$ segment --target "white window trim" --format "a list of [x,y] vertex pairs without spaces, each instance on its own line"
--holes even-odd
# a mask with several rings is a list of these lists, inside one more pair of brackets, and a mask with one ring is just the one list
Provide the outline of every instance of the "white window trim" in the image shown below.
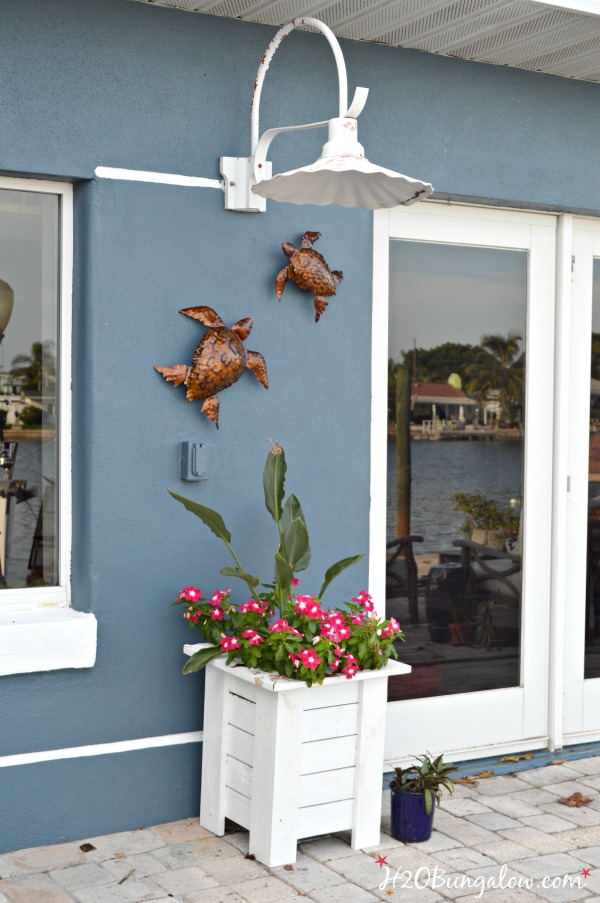
[[0,189],[56,194],[62,199],[59,226],[60,248],[59,339],[60,343],[59,410],[59,534],[58,587],[3,590],[0,596],[0,675],[73,668],[91,667],[95,664],[97,627],[94,615],[70,610],[72,517],[71,422],[71,360],[73,265],[73,187],[68,183],[22,178],[0,178]]

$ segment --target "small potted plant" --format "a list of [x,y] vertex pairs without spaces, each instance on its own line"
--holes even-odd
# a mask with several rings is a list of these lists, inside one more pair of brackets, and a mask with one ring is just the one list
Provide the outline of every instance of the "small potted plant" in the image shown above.
[[449,774],[457,770],[452,764],[444,764],[442,754],[433,759],[429,754],[416,757],[418,762],[406,768],[395,768],[396,776],[390,784],[391,798],[392,833],[395,838],[406,843],[422,842],[430,838],[432,831],[436,800],[440,802],[442,789],[446,789],[451,795],[455,785]]
[[495,499],[489,498],[480,492],[454,492],[451,497],[456,510],[463,512],[466,516],[461,528],[462,533],[474,541],[495,548],[503,548],[506,540],[517,535],[519,528],[519,513],[508,505],[504,506]]

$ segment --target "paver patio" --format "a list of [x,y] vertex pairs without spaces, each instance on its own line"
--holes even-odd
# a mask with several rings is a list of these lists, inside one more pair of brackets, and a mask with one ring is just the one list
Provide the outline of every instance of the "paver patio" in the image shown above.
[[[413,903],[432,903],[443,900],[492,903],[574,903],[579,900],[600,903],[600,756],[481,780],[478,787],[461,784],[436,815],[431,841],[406,846],[390,836],[389,791],[384,791],[381,843],[375,848],[352,851],[348,832],[301,842],[296,864],[270,869],[247,857],[248,833],[234,828],[221,839],[200,827],[195,819],[143,829],[0,855],[0,903],[233,903],[288,903],[299,899],[323,903],[366,903],[380,899]],[[559,797],[577,790],[592,799],[584,808],[574,809],[558,803]]]

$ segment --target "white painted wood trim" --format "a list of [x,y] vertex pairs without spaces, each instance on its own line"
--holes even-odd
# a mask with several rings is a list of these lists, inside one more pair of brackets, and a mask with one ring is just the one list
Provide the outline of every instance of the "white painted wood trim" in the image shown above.
[[554,392],[554,459],[552,520],[554,527],[552,532],[550,624],[549,685],[549,744],[551,749],[561,749],[563,742],[565,667],[565,629],[567,586],[566,550],[568,546],[568,497],[567,486],[569,462],[569,430],[564,428],[569,418],[569,352],[571,337],[571,286],[572,278],[571,267],[573,232],[573,217],[569,213],[559,216],[557,227],[555,359]]
[[384,747],[387,689],[387,679],[377,681],[363,682],[360,686],[359,718],[357,733],[357,748],[355,766],[354,806],[353,810],[351,844],[354,850],[378,845],[380,841],[381,813],[382,794],[373,792],[384,755]]
[[0,757],[0,767],[12,767],[60,760],[139,751],[148,749],[203,742],[203,731],[184,733],[105,743],[28,753],[17,754]]
[[224,835],[225,827],[226,795],[226,756],[221,753],[228,746],[225,736],[228,729],[229,713],[229,706],[231,698],[228,675],[208,666],[205,670],[204,723],[210,726],[202,752],[202,787],[200,806],[200,824],[218,836]]
[[[303,681],[298,681],[289,679],[276,674],[269,674],[259,669],[249,669],[241,665],[227,666],[225,655],[212,660],[211,665],[225,672],[235,672],[235,677],[252,684],[273,692],[279,692],[293,690],[306,690],[308,685]],[[390,659],[383,669],[358,671],[352,679],[353,682],[383,677],[390,677],[410,673],[412,669],[409,665]],[[346,684],[347,678],[340,674],[326,677],[322,685],[314,684],[311,690],[316,693],[334,685]],[[183,648],[184,653],[189,656],[211,644],[186,644]]]
[[13,611],[7,612],[0,610],[0,675],[17,674],[76,668],[90,668],[96,663],[97,623],[93,614],[74,611],[68,608],[41,608],[36,610]]
[[224,191],[224,181],[214,179],[148,171],[143,171],[103,166],[98,166],[95,170],[96,178],[130,181],[135,181],[158,184],[163,184],[186,187],[192,187],[215,188]]

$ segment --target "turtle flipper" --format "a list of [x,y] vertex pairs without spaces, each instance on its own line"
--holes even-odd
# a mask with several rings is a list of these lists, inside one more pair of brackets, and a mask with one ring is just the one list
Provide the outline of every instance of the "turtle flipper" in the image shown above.
[[246,366],[253,371],[261,384],[268,390],[268,381],[266,363],[263,356],[257,352],[246,350],[247,361]]
[[335,271],[331,271],[331,276],[333,277],[334,281],[336,284],[340,284],[343,280],[343,272],[341,271],[333,270]]
[[231,331],[235,333],[242,341],[246,339],[250,333],[253,325],[253,319],[249,317],[240,320],[231,327]]
[[212,308],[205,306],[200,306],[182,309],[178,312],[187,316],[198,320],[204,325],[210,328],[225,328],[225,325],[219,316]]
[[169,382],[173,383],[175,388],[185,382],[188,376],[190,368],[182,364],[181,364],[170,367],[161,367],[154,364],[154,369],[158,372]]
[[214,422],[218,430],[219,400],[215,394],[205,400],[201,410],[212,422]]
[[321,232],[310,232],[306,231],[302,237],[301,246],[303,248],[309,248],[319,239]]
[[278,274],[276,278],[275,287],[275,291],[278,299],[280,300],[286,284],[288,280],[289,276],[289,266],[285,266]]
[[316,312],[315,323],[319,321],[320,317],[324,312],[328,305],[328,301],[322,296],[316,295],[314,299],[314,304]]

